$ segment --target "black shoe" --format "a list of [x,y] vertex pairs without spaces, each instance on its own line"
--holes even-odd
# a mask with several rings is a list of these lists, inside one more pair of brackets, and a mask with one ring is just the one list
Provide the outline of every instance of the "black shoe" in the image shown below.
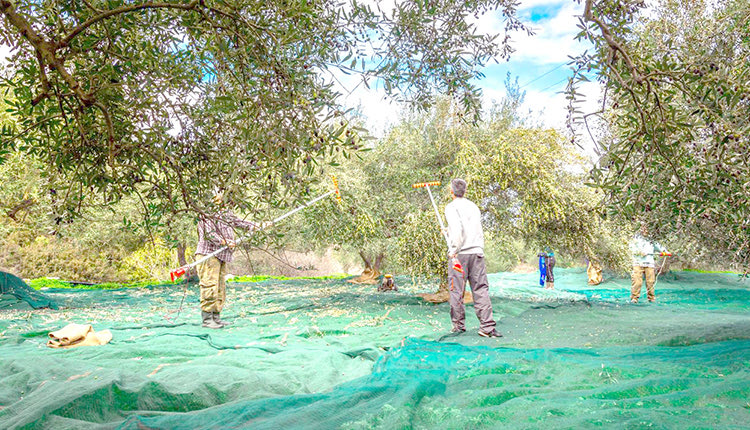
[[458,334],[463,333],[467,331],[464,329],[460,329],[453,327],[455,328],[451,329],[451,333],[452,333]]
[[492,330],[492,331],[488,333],[488,332],[479,331],[478,333],[481,337],[496,338],[503,337],[503,335],[495,329]]

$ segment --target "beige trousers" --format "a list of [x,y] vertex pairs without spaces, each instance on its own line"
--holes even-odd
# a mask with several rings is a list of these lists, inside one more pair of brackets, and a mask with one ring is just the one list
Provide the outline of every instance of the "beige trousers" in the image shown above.
[[[200,307],[203,312],[221,312],[223,308],[226,298],[226,293],[225,276],[227,272],[226,263],[213,256],[196,267],[200,281]],[[204,256],[196,253],[196,259],[200,259]]]
[[641,292],[644,273],[646,280],[647,296],[649,301],[655,301],[655,292],[654,288],[655,282],[655,268],[651,267],[633,266],[631,278],[631,301],[638,302]]

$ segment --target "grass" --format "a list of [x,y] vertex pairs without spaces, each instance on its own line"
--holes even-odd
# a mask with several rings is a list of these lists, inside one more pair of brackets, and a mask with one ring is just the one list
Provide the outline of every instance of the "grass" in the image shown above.
[[746,273],[734,271],[718,270],[712,270],[690,269],[682,269],[682,271],[689,272],[708,274],[733,274],[741,276],[745,276],[748,274]]
[[[52,278],[38,278],[36,279],[26,280],[27,284],[35,290],[39,290],[44,288],[59,289],[94,289],[98,290],[107,289],[138,288],[167,285],[180,285],[183,281],[170,282],[172,281],[141,281],[129,283],[116,283],[112,282],[89,285],[73,283]],[[337,275],[297,277],[273,276],[265,275],[235,277],[230,279],[231,282],[260,282],[272,279],[275,280],[290,280],[301,279],[314,280],[337,279],[343,279],[351,276],[346,274],[335,274]]]
[[29,286],[37,290],[45,288],[64,289],[110,289],[133,288],[140,288],[149,286],[166,285],[176,285],[181,282],[157,281],[141,281],[129,283],[116,283],[112,282],[89,285],[70,282],[52,278],[36,278],[38,279],[26,280],[26,281]]

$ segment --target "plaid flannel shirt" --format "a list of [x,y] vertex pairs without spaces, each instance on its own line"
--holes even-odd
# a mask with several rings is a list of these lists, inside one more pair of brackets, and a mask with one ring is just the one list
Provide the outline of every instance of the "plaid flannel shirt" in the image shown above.
[[[225,246],[221,243],[231,243],[235,241],[235,236],[234,229],[239,228],[253,230],[260,226],[254,222],[241,220],[235,216],[231,210],[226,210],[221,212],[214,217],[209,218],[200,216],[198,224],[198,233],[199,239],[195,254],[207,255],[212,253]],[[214,255],[220,260],[227,263],[232,262],[234,249],[228,247],[216,255]]]

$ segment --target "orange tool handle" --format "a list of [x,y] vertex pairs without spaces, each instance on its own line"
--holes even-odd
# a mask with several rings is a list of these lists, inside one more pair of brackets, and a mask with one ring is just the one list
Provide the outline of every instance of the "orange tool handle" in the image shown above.
[[338,202],[341,203],[342,201],[341,193],[340,192],[337,178],[333,175],[331,175],[331,178],[334,185],[334,190],[335,196]]
[[432,181],[434,182],[417,183],[412,185],[413,188],[420,188],[432,186],[437,186],[441,185],[441,182],[439,181]]

